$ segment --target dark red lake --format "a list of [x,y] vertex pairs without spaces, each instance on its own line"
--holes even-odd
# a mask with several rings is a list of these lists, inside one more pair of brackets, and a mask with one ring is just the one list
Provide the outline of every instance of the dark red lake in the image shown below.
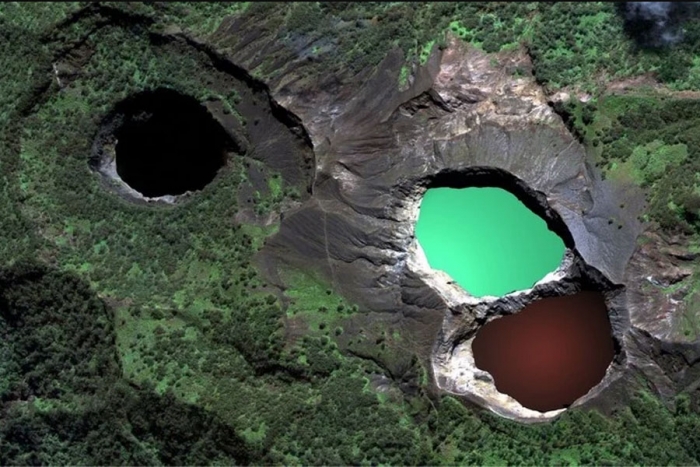
[[534,302],[515,315],[498,318],[486,324],[477,334],[472,345],[476,366],[492,375],[498,390],[514,398],[525,407],[543,412],[567,407],[601,381],[614,356],[614,347],[610,323],[603,295],[598,292],[582,292],[571,296],[544,299]]

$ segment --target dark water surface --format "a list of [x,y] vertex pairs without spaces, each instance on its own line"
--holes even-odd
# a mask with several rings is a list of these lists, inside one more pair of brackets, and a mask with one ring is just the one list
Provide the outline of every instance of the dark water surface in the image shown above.
[[602,294],[597,292],[582,292],[571,296],[542,299],[531,304],[515,315],[495,319],[484,326],[477,334],[472,345],[476,366],[492,375],[498,390],[513,397],[525,407],[543,412],[564,408],[585,394],[602,379],[614,356],[614,347],[610,322]]

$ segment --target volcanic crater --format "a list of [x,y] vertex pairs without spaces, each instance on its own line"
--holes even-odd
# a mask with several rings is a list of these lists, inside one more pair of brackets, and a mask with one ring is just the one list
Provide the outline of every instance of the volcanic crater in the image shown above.
[[266,177],[275,172],[287,186],[298,191],[303,199],[308,195],[314,174],[314,156],[307,133],[297,117],[272,99],[267,86],[208,46],[189,39],[178,33],[153,34],[152,46],[165,56],[185,56],[198,61],[208,72],[202,79],[207,83],[206,97],[195,96],[195,89],[177,89],[165,86],[141,91],[112,104],[112,108],[102,119],[94,137],[89,162],[90,168],[99,175],[103,187],[132,202],[159,205],[166,204],[173,205],[204,189],[233,166],[240,168],[247,182],[238,191],[241,215],[252,222],[268,222],[257,218],[253,209],[244,205],[253,192],[267,190]]
[[[500,55],[498,60],[451,37],[445,50],[434,50],[424,67],[414,67],[408,87],[388,87],[385,82],[395,80],[404,60],[399,52],[389,54],[372,76],[337,95],[296,91],[293,84],[271,85],[272,96],[301,119],[313,144],[317,163],[311,199],[285,214],[278,233],[271,237],[261,253],[270,281],[276,281],[275,268],[290,265],[326,276],[333,289],[359,305],[364,312],[353,318],[353,328],[361,329],[379,321],[390,323],[403,334],[431,372],[435,392],[455,395],[509,418],[527,422],[550,420],[567,408],[621,398],[618,381],[628,383],[650,367],[638,335],[631,325],[624,275],[641,227],[638,217],[644,202],[639,190],[602,180],[583,148],[548,104],[547,98],[532,76],[513,77],[503,70],[530,68],[528,55],[516,52]],[[429,188],[499,187],[513,194],[563,240],[566,249],[560,266],[529,288],[501,296],[473,297],[444,272],[431,268],[416,237],[415,227],[422,198]],[[598,294],[598,303],[588,312],[603,320],[600,336],[609,351],[586,386],[548,405],[523,402],[497,389],[500,381],[476,365],[472,342],[493,320],[526,317],[537,303],[567,303],[589,293]],[[388,356],[387,367],[399,365]]]
[[[559,215],[547,205],[546,198],[506,171],[485,167],[476,167],[458,171],[447,170],[426,178],[420,185],[426,191],[447,186],[453,199],[461,190],[477,188],[497,189],[504,194],[515,194],[521,207],[498,202],[485,207],[479,204],[488,201],[489,192],[461,192],[469,197],[469,202],[442,206],[426,218],[439,225],[428,235],[418,235],[413,246],[418,270],[431,269],[426,264],[430,252],[425,252],[420,241],[429,241],[434,254],[438,243],[438,258],[471,281],[492,289],[501,287],[505,276],[506,283],[534,277],[529,271],[509,271],[513,268],[542,267],[536,262],[518,260],[519,250],[524,250],[532,256],[540,257],[553,247],[556,258],[556,236],[564,239],[568,257],[534,285],[511,293],[515,297],[473,297],[468,285],[460,284],[466,289],[461,297],[453,279],[439,270],[432,273],[449,281],[433,285],[439,289],[450,285],[450,294],[484,320],[476,328],[460,330],[467,334],[452,342],[457,346],[470,341],[474,363],[471,374],[462,367],[453,369],[458,373],[449,376],[460,384],[473,386],[472,392],[486,400],[498,393],[513,397],[509,405],[525,407],[520,413],[538,417],[532,410],[544,413],[568,407],[602,381],[619,345],[614,340],[604,296],[601,292],[584,291],[548,298],[549,293],[567,293],[580,287],[582,280],[571,275],[574,262],[586,269],[576,252],[573,238]],[[526,217],[528,209],[547,224],[549,235],[537,229],[528,229],[520,222],[537,220]],[[575,289],[555,291],[561,280],[569,280]],[[453,258],[457,251],[466,251],[466,258]],[[483,233],[476,227],[488,224],[490,229]],[[517,306],[518,296],[524,297],[525,306]],[[531,289],[538,286],[547,291],[544,295]],[[506,309],[513,315],[498,316]],[[447,232],[446,225],[459,232]],[[533,293],[541,297],[531,302]],[[466,207],[466,212],[453,212]],[[610,284],[601,284],[602,288],[609,288]],[[509,212],[497,212],[503,207]],[[453,261],[446,263],[444,257]],[[441,198],[443,204],[449,200]]]
[[[593,406],[609,412],[629,402],[643,379],[668,401],[679,389],[654,354],[666,337],[648,332],[650,319],[656,315],[652,302],[637,299],[633,292],[646,273],[629,261],[638,250],[637,239],[644,227],[639,220],[645,196],[632,184],[602,179],[584,148],[550,106],[550,99],[534,78],[531,60],[524,49],[488,55],[448,32],[444,46],[434,48],[424,64],[409,66],[405,85],[398,85],[407,61],[399,49],[390,52],[377,68],[357,76],[319,76],[316,80],[302,79],[305,62],[292,50],[278,49],[280,69],[266,79],[265,88],[274,109],[285,111],[313,149],[313,157],[284,167],[305,167],[303,161],[314,161],[315,170],[304,202],[285,211],[277,233],[269,237],[256,260],[269,283],[285,288],[282,270],[292,266],[327,278],[330,287],[360,308],[349,318],[339,344],[345,350],[355,335],[380,324],[412,345],[370,357],[399,374],[416,355],[430,373],[430,392],[451,395],[521,422],[550,421],[565,409],[529,408],[497,389],[492,376],[476,367],[472,345],[474,338],[494,320],[515,317],[535,302],[592,293],[602,294],[610,326],[614,354],[601,381],[568,406]],[[472,297],[424,260],[414,233],[421,199],[432,179],[444,173],[475,173],[516,181],[504,187],[514,194],[523,186],[530,194],[524,200],[567,245],[561,266],[530,288],[498,297]],[[220,55],[216,62],[237,70],[258,70],[274,41],[242,39],[259,36],[257,25],[226,20],[210,41]],[[251,125],[247,131],[261,133],[257,154],[272,165],[281,160],[264,140],[270,133],[265,125]]]
[[200,190],[213,180],[217,172],[226,162],[226,152],[232,149],[229,137],[207,110],[194,99],[166,89],[158,89],[151,92],[145,92],[121,104],[117,110],[125,115],[125,120],[115,132],[117,143],[115,148],[117,174],[130,186],[147,197],[157,197],[167,195],[179,195],[189,191]]
[[489,373],[493,378],[497,390],[512,397],[525,407],[542,412],[567,408],[602,380],[615,353],[611,328],[603,294],[596,292],[581,292],[573,295],[543,299],[533,302],[515,315],[494,319],[480,329],[471,344],[476,367]]
[[133,95],[117,104],[112,113],[103,124],[101,135],[96,141],[98,157],[93,156],[91,162],[94,168],[120,182],[121,188],[128,193],[148,199],[171,199],[189,192],[200,191],[213,181],[219,171],[226,165],[229,154],[240,152],[240,147],[216,120],[209,111],[194,98],[165,87]]
[[559,266],[530,287],[500,296],[475,297],[457,283],[445,272],[431,268],[418,238],[411,241],[407,266],[449,304],[433,353],[433,368],[439,387],[451,393],[460,395],[505,417],[528,421],[542,421],[551,419],[570,406],[582,404],[603,387],[619,377],[627,357],[622,347],[624,329],[629,328],[629,318],[622,302],[622,290],[584,260],[577,249],[574,237],[559,212],[551,207],[545,195],[530,187],[524,180],[501,168],[478,166],[459,170],[449,169],[424,177],[405,189],[410,192],[412,218],[416,219],[421,197],[431,188],[447,187],[460,189],[478,187],[496,187],[514,194],[525,207],[544,220],[548,228],[562,239],[567,249]]

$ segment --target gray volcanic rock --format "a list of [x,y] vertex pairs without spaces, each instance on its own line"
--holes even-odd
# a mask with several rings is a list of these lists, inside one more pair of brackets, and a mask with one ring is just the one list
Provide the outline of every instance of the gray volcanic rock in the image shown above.
[[[375,262],[393,265],[411,237],[416,213],[409,210],[425,188],[410,189],[405,187],[419,186],[424,179],[445,170],[457,171],[475,167],[492,167],[508,172],[545,197],[549,205],[562,218],[574,239],[577,250],[588,264],[601,271],[614,282],[621,282],[626,262],[633,252],[639,227],[637,216],[641,203],[628,202],[624,211],[619,205],[625,194],[598,178],[587,165],[584,151],[548,107],[544,96],[531,79],[504,76],[502,67],[491,66],[489,57],[454,40],[441,58],[436,53],[426,69],[435,68],[436,57],[441,59],[431,89],[417,79],[412,90],[402,93],[386,83],[394,58],[388,58],[372,79],[344,106],[348,109],[341,113],[338,102],[317,102],[313,108],[283,98],[284,104],[302,118],[315,146],[317,158],[317,170],[313,201],[301,209],[317,212],[310,217],[326,220],[330,211],[340,214],[349,231],[355,226],[365,233],[355,242],[335,241],[336,235],[329,235],[330,260],[338,252],[355,257],[367,257],[360,249],[379,248],[384,259]],[[521,108],[521,114],[499,112],[498,99],[518,99],[529,104]],[[412,110],[411,94],[431,94],[440,96],[442,105],[431,101]],[[295,235],[295,243],[301,248],[300,242],[325,243],[325,228],[322,239]],[[466,92],[490,97],[470,104],[459,98]],[[291,217],[280,233],[281,238],[288,228],[294,230]]]
[[650,228],[640,238],[640,243],[631,260],[626,273],[625,283],[627,284],[634,325],[655,337],[664,341],[677,342],[697,341],[699,335],[683,325],[684,317],[690,304],[686,297],[692,288],[691,275],[693,271],[690,262],[695,256],[684,247],[670,243],[681,241],[660,235]]
[[[604,291],[618,352],[603,381],[573,405],[611,407],[623,402],[640,373],[653,382],[663,396],[671,396],[677,388],[647,344],[655,339],[645,329],[661,334],[646,316],[650,309],[637,287],[643,267],[627,267],[637,247],[643,198],[635,188],[608,183],[589,165],[586,152],[547,104],[546,97],[531,76],[517,77],[507,70],[532,68],[524,51],[488,55],[450,36],[445,51],[435,49],[424,67],[414,68],[407,89],[399,89],[398,78],[403,59],[400,52],[391,52],[373,74],[356,77],[360,85],[344,85],[322,76],[315,92],[304,92],[308,84],[294,78],[294,60],[269,84],[272,98],[299,118],[314,147],[316,166],[311,198],[295,210],[286,213],[278,233],[270,239],[261,253],[269,270],[282,263],[316,271],[329,279],[333,289],[359,305],[370,317],[378,314],[398,316],[423,361],[430,364],[436,389],[467,398],[502,415],[527,422],[551,419],[561,411],[543,414],[525,408],[506,395],[497,392],[489,375],[474,366],[470,343],[479,327],[497,316],[514,313],[538,298],[571,294],[583,289]],[[414,233],[420,199],[429,186],[461,179],[474,183],[493,184],[513,191],[563,237],[568,250],[561,267],[529,289],[504,296],[476,299],[454,284],[446,273],[430,269]],[[218,46],[235,62],[255,68],[261,40],[242,25],[224,24],[215,36]],[[240,40],[227,39],[236,27],[246,32]],[[669,280],[682,280],[683,270],[670,272]]]

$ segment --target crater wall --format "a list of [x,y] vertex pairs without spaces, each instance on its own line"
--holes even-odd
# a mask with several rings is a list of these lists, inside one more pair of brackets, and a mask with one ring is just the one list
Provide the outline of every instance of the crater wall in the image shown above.
[[[286,213],[279,232],[269,241],[262,253],[271,272],[281,262],[316,271],[327,277],[335,290],[362,306],[367,315],[398,315],[432,372],[436,389],[471,399],[503,415],[524,421],[546,420],[557,414],[532,413],[503,400],[483,398],[453,376],[453,368],[468,366],[468,357],[459,353],[476,329],[495,316],[514,313],[538,298],[569,295],[585,289],[604,292],[617,353],[602,382],[574,405],[597,399],[618,380],[634,381],[633,373],[649,373],[649,360],[634,343],[624,278],[641,226],[638,220],[644,198],[633,188],[604,182],[589,163],[586,152],[552,109],[532,76],[516,76],[507,70],[532,68],[523,51],[489,56],[451,37],[445,50],[434,49],[425,66],[413,69],[408,90],[386,85],[396,81],[403,62],[400,52],[391,53],[361,87],[336,94],[295,95],[293,86],[272,83],[274,97],[300,117],[311,138],[316,156],[316,171],[311,198],[298,208]],[[547,221],[564,238],[568,248],[563,264],[531,289],[496,299],[476,300],[451,282],[447,275],[429,268],[414,236],[420,198],[433,180],[446,176],[483,178],[513,192],[527,192],[529,207],[544,216]],[[609,390],[610,398],[622,397],[620,390]]]

